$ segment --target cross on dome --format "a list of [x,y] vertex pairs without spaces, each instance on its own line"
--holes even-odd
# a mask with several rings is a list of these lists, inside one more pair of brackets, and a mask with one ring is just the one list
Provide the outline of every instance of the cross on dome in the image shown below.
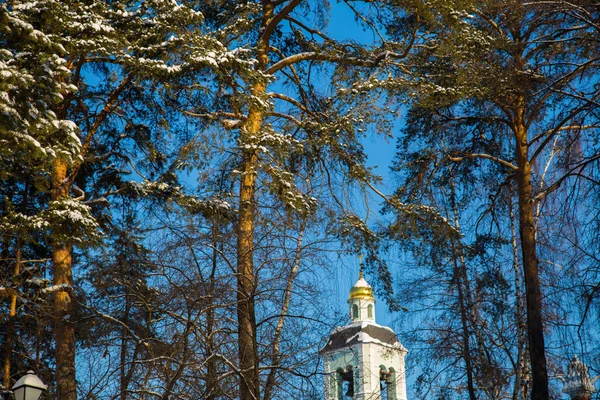
[[350,290],[349,301],[355,299],[359,299],[370,300],[375,301],[373,290],[369,283],[364,279],[363,274],[363,268],[362,261],[361,259],[359,273],[359,278]]

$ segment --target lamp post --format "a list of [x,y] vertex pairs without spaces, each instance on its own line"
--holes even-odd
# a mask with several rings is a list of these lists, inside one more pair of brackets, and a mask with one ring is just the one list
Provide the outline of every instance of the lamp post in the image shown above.
[[40,378],[35,375],[33,371],[30,370],[13,385],[12,392],[6,391],[4,392],[5,400],[8,400],[11,393],[14,395],[15,400],[38,400],[43,392],[47,389],[47,386],[42,382]]

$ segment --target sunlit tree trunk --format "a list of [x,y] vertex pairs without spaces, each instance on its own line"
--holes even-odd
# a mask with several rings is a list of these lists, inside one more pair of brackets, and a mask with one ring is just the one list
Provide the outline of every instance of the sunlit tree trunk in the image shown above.
[[[61,287],[54,292],[53,307],[55,324],[54,328],[56,359],[57,398],[64,400],[73,400],[77,398],[76,389],[75,366],[75,326],[70,320],[74,311],[72,267],[72,245],[55,239],[53,243],[53,285]],[[67,164],[59,159],[54,162],[52,174],[52,201],[58,200],[68,197],[69,193],[67,182]]]
[[[238,346],[240,377],[240,400],[255,400],[260,398],[258,353],[257,346],[255,306],[254,299],[254,266],[253,262],[256,197],[256,183],[258,163],[258,155],[257,137],[261,131],[264,110],[253,106],[249,109],[247,123],[241,128],[241,143],[245,144],[242,149],[241,174],[239,196],[239,212],[237,232],[237,292]],[[269,40],[268,35],[262,35],[257,44],[257,68],[262,71],[267,70],[269,51]],[[261,31],[265,30],[273,16],[274,6],[270,0],[264,0],[262,4],[263,10]],[[259,98],[264,97],[267,85],[263,82],[253,83],[252,90],[252,95]]]
[[[241,168],[242,174],[240,185],[239,214],[237,242],[238,255],[237,260],[237,301],[239,361],[240,373],[240,400],[246,400],[259,399],[258,354],[257,350],[255,309],[254,298],[254,268],[253,264],[254,244],[254,234],[256,169],[258,158],[257,150],[245,150]],[[249,121],[250,125],[245,133],[249,135],[260,130],[261,116],[257,112]]]
[[549,400],[547,367],[546,363],[542,312],[542,300],[539,276],[538,260],[536,248],[536,236],[534,220],[535,216],[533,189],[531,178],[532,167],[529,160],[527,130],[525,123],[523,106],[519,105],[514,120],[514,131],[516,142],[516,160],[518,169],[516,173],[516,179],[518,194],[519,227],[526,294],[526,301],[528,338],[532,375],[532,387],[531,400]]

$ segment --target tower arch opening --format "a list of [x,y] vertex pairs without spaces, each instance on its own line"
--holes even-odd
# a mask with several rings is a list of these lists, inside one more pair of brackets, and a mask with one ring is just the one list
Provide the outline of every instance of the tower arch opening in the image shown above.
[[338,368],[336,372],[337,390],[337,395],[336,400],[346,400],[354,398],[354,373],[353,368],[350,364],[345,368]]

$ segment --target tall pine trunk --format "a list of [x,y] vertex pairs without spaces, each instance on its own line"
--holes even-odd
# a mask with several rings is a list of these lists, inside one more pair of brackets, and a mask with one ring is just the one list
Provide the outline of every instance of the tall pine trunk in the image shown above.
[[[237,306],[238,328],[238,348],[240,375],[240,400],[255,400],[260,399],[259,375],[259,366],[256,331],[256,322],[254,296],[254,266],[253,262],[256,197],[256,181],[259,157],[257,142],[257,137],[261,131],[264,111],[256,106],[251,106],[248,113],[248,118],[240,133],[241,137],[241,143],[249,145],[242,148],[241,174],[239,196],[239,212],[237,232]],[[267,70],[269,50],[269,41],[267,36],[260,36],[257,46],[257,69],[263,71]],[[273,3],[269,0],[262,0],[263,13],[261,25],[261,31],[265,29],[273,16]],[[252,95],[258,98],[264,97],[266,90],[266,85],[263,81],[252,85]]]
[[[74,308],[72,266],[72,244],[60,241],[55,238],[53,244],[53,285],[60,287],[55,291],[53,302],[55,347],[56,355],[56,370],[57,398],[61,400],[73,400],[77,398],[76,389],[75,366],[75,325],[69,320],[73,317]],[[55,201],[68,197],[69,193],[67,182],[67,164],[58,158],[54,163],[52,174],[52,200]]]
[[465,370],[467,377],[467,383],[469,398],[469,400],[478,400],[475,392],[474,377],[474,371],[472,357],[471,358],[472,350],[470,347],[469,337],[468,318],[467,316],[465,296],[463,289],[462,279],[463,275],[466,275],[466,271],[459,270],[465,265],[459,264],[455,261],[455,269],[453,274],[456,285],[460,311],[462,334],[462,357],[465,363]]
[[546,363],[542,311],[542,302],[536,246],[536,236],[534,218],[534,203],[533,188],[531,178],[531,166],[528,153],[529,149],[526,127],[524,117],[524,110],[521,105],[516,112],[514,131],[516,142],[517,181],[519,220],[519,228],[526,295],[526,300],[528,339],[532,374],[532,385],[531,400],[549,400],[547,367]]
[[[16,240],[15,263],[13,271],[13,284],[8,293],[9,314],[6,332],[5,355],[3,370],[3,378],[2,383],[5,388],[10,388],[12,356],[16,331],[17,309],[17,303],[19,295],[19,290],[15,285],[21,272],[22,266],[22,254],[23,242],[19,233]],[[29,178],[25,178],[22,201],[20,207],[20,212],[26,214],[27,205],[29,197]],[[8,258],[9,242],[8,238],[5,238],[6,241],[2,259],[5,260]]]
[[[255,189],[256,179],[255,170],[259,156],[256,150],[245,151],[243,158],[241,171],[239,215],[237,239],[237,305],[238,327],[238,345],[240,376],[240,400],[255,400],[259,398],[258,355],[256,336],[256,326],[254,296],[254,268],[253,264],[254,244],[255,198]],[[260,129],[260,115],[253,117],[257,126],[257,130]],[[248,134],[251,132],[252,126],[250,126]]]

